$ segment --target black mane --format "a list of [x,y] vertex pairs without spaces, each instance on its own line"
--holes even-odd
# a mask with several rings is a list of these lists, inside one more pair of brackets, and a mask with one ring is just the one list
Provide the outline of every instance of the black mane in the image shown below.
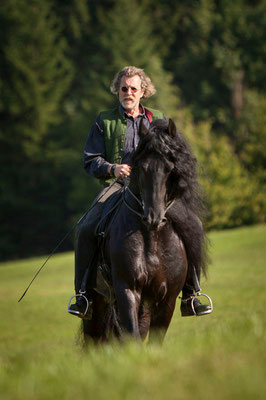
[[148,154],[152,153],[165,160],[171,161],[174,165],[174,167],[171,173],[169,185],[171,192],[171,196],[175,198],[179,197],[187,207],[191,208],[201,219],[205,213],[205,209],[202,196],[202,192],[198,181],[197,170],[198,163],[189,146],[181,132],[176,129],[175,136],[171,135],[168,130],[168,121],[160,119],[152,122],[149,130],[145,135],[141,135],[141,139],[139,143],[138,147],[132,157],[132,165],[133,169],[136,168],[139,161],[146,158]]

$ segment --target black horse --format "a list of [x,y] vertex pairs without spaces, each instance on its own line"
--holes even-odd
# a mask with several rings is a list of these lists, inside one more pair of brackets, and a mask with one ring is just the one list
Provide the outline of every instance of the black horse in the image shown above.
[[185,202],[187,206],[194,208],[200,202],[198,194],[198,187],[196,175],[196,161],[182,135],[177,131],[173,121],[157,120],[151,124],[149,131],[141,124],[140,141],[137,149],[132,158],[132,169],[129,185],[124,187],[123,198],[106,233],[102,250],[104,261],[108,267],[110,274],[109,284],[114,295],[114,302],[109,302],[100,294],[95,291],[93,301],[93,312],[91,320],[83,320],[83,332],[85,338],[93,338],[96,342],[108,339],[110,333],[120,336],[126,333],[136,338],[145,338],[149,332],[149,339],[154,337],[163,339],[171,321],[175,307],[176,299],[182,289],[188,274],[187,256],[182,240],[173,228],[171,220],[167,218],[167,211],[178,201]]

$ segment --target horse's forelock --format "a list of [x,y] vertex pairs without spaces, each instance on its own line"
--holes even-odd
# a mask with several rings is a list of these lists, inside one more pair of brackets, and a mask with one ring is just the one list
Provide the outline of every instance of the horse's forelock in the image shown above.
[[143,158],[147,157],[147,155],[151,153],[156,154],[164,159],[175,158],[175,152],[178,148],[178,143],[175,143],[175,141],[169,134],[167,129],[169,124],[163,120],[157,120],[152,123],[148,133],[142,138],[136,151],[133,156],[132,161],[133,163]]

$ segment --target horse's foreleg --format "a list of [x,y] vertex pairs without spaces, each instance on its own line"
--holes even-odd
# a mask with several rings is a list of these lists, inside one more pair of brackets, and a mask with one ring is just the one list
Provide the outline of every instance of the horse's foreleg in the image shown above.
[[140,337],[140,333],[138,319],[138,312],[140,300],[140,297],[136,291],[130,289],[123,284],[115,284],[115,292],[120,320],[122,327],[126,332],[135,337],[138,338]]
[[151,322],[149,336],[149,341],[157,341],[161,342],[163,341],[170,323],[174,312],[176,299],[165,300],[163,303],[155,306],[154,307],[151,314]]
[[149,308],[144,305],[142,301],[140,304],[139,311],[138,320],[139,318],[139,327],[141,339],[144,340],[146,337],[149,331],[151,319],[151,314]]

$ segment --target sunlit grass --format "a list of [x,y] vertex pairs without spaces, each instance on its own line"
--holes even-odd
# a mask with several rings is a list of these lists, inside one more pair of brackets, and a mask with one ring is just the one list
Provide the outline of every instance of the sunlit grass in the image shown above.
[[265,242],[266,230],[265,225],[210,234],[212,249],[212,264],[209,269],[209,279],[202,282],[202,290],[212,297],[214,304],[214,313],[206,317],[180,318],[178,300],[176,311],[163,346],[142,344],[130,341],[122,345],[114,343],[97,347],[91,345],[85,353],[78,344],[79,320],[66,313],[68,299],[73,292],[73,254],[69,253],[53,256],[21,302],[17,302],[36,271],[45,259],[34,259],[0,264],[0,280],[1,284],[0,303],[1,332],[0,337],[0,400],[63,399],[127,399],[199,399],[265,399],[266,391],[264,374],[265,366],[265,261],[266,249]]

